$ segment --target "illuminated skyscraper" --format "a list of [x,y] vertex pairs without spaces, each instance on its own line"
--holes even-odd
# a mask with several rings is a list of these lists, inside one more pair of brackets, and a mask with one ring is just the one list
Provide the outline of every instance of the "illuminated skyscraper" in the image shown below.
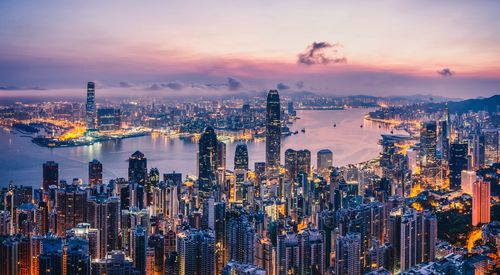
[[217,136],[214,129],[211,126],[207,126],[201,136],[199,142],[198,161],[199,169],[198,167],[199,176],[198,178],[200,186],[200,191],[205,192],[210,192],[216,179],[217,163]]
[[254,224],[249,220],[247,216],[243,214],[231,213],[232,217],[227,221],[227,236],[228,258],[229,260],[236,261],[242,263],[254,264],[254,241],[255,231]]
[[147,240],[147,229],[141,226],[138,226],[132,230],[132,238],[131,242],[132,246],[130,252],[131,250],[131,257],[133,260],[134,268],[138,273],[140,275],[146,275],[146,262]]
[[475,168],[479,168],[485,165],[485,135],[483,134],[478,131],[478,132],[474,134],[472,142],[473,156],[473,163]]
[[419,212],[411,208],[399,208],[391,211],[388,223],[388,233],[389,241],[392,245],[391,262],[389,267],[393,273],[398,273],[404,271],[420,263],[427,261],[433,261],[435,257],[435,253],[437,238],[437,220],[435,216],[428,212]]
[[490,182],[486,181],[481,177],[478,177],[476,181],[472,184],[472,225],[477,226],[481,224],[490,223],[490,209],[491,205],[490,198]]
[[89,186],[92,187],[99,184],[102,184],[102,174],[103,170],[102,163],[95,159],[93,161],[89,162]]
[[421,163],[422,171],[424,175],[432,177],[436,175],[438,166],[436,152],[437,135],[436,122],[434,121],[430,121],[422,124],[420,135],[420,141],[421,151],[420,149],[421,157]]
[[317,169],[319,172],[323,172],[329,169],[333,164],[333,154],[331,150],[327,149],[322,149],[317,152]]
[[472,190],[473,184],[476,180],[476,173],[475,171],[463,170],[461,173],[461,188],[463,191],[464,192],[470,195],[472,195]]
[[497,129],[485,129],[484,131],[483,129],[484,141],[484,151],[485,163],[486,165],[490,165],[499,161],[499,130]]
[[53,161],[48,161],[43,164],[43,189],[47,191],[48,189],[49,191],[49,186],[53,185],[58,186],[59,179],[58,174],[59,170],[58,167],[58,163],[57,163]]
[[95,83],[93,82],[88,82],[87,85],[87,93],[86,112],[87,126],[87,130],[92,130],[96,128],[96,113],[95,92]]
[[467,165],[468,143],[453,143],[450,147],[449,161],[450,179],[450,188],[454,190],[460,189],[461,179],[461,175],[462,171],[467,169]]
[[147,163],[147,159],[143,153],[139,151],[137,151],[133,153],[129,159],[128,178],[130,182],[134,182],[139,184],[143,187],[145,185],[148,178]]
[[182,275],[194,274],[205,275],[215,275],[215,239],[212,231],[207,231],[187,230],[189,231],[184,231],[177,234],[177,251],[179,263],[179,274]]
[[361,274],[361,239],[360,234],[356,233],[349,233],[345,236],[338,236],[335,243],[336,244],[335,251],[335,274],[356,275]]
[[274,176],[278,174],[279,170],[280,163],[281,145],[281,111],[279,94],[277,90],[270,90],[267,97],[266,129],[266,172],[270,175]]
[[298,177],[301,173],[308,175],[310,174],[311,162],[311,154],[309,150],[300,150],[296,151],[292,149],[287,149],[285,152],[285,171],[287,180],[297,181]]
[[235,170],[239,169],[244,170],[248,170],[248,152],[246,144],[238,144],[235,150],[234,167]]
[[121,127],[121,114],[120,109],[110,108],[101,108],[97,110],[97,126],[100,131],[102,131],[119,130]]
[[77,224],[85,222],[86,216],[86,208],[87,194],[85,191],[74,185],[69,185],[64,188],[57,189],[56,194],[56,205],[57,221],[56,234],[59,236],[65,236],[67,230],[76,227]]

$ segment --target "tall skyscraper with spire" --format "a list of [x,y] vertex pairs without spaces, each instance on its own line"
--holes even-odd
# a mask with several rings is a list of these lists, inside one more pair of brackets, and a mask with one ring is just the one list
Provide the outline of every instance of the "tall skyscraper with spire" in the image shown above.
[[278,174],[280,164],[281,140],[281,114],[280,101],[279,94],[277,90],[270,90],[267,97],[266,129],[266,171],[270,176]]
[[96,113],[95,92],[95,83],[93,82],[88,82],[87,85],[87,93],[86,112],[87,126],[87,130],[95,129],[96,127]]
[[199,175],[200,190],[205,192],[209,192],[214,180],[216,180],[217,162],[217,136],[213,127],[209,126],[205,128],[205,129],[200,138],[199,143],[198,161],[199,169],[198,167]]

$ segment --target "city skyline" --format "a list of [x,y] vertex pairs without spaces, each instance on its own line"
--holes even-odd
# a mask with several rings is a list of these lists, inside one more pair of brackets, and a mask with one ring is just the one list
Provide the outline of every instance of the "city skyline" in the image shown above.
[[500,47],[500,1],[403,1],[387,0],[366,2],[277,0],[273,1],[160,1],[25,1],[0,0],[0,267],[0,275],[412,275],[416,274],[481,275],[500,274]]
[[[460,1],[434,3],[423,1],[368,3],[360,4],[331,1],[319,1],[313,4],[295,1],[277,1],[270,4],[257,1],[247,1],[236,5],[232,2],[219,3],[225,8],[217,9],[199,1],[182,2],[154,1],[145,5],[132,1],[103,3],[95,1],[77,1],[70,4],[52,1],[24,3],[5,1],[0,4],[0,35],[5,38],[0,43],[1,96],[76,96],[83,79],[95,81],[103,93],[109,96],[126,96],[137,94],[167,96],[229,94],[237,92],[253,93],[275,87],[284,91],[308,91],[320,94],[341,95],[351,94],[388,95],[430,94],[464,98],[494,95],[500,87],[499,48],[500,34],[495,28],[500,17],[498,3],[489,1],[480,2]],[[51,16],[45,16],[48,9]]]

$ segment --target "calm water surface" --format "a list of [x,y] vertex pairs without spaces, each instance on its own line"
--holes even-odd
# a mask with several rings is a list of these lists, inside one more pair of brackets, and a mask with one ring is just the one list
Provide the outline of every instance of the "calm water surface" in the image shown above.
[[[39,186],[42,180],[42,163],[48,160],[53,160],[59,163],[60,173],[60,179],[65,179],[69,181],[74,178],[81,178],[86,182],[88,175],[88,162],[95,158],[103,163],[105,181],[117,177],[127,177],[128,157],[137,150],[143,151],[148,160],[148,168],[155,167],[159,168],[161,173],[175,171],[182,172],[183,176],[196,173],[196,160],[197,144],[192,142],[178,139],[170,139],[160,136],[147,136],[100,143],[89,146],[58,148],[51,149],[37,146],[31,142],[30,138],[23,137],[0,130],[0,186],[5,186],[11,181],[16,184]],[[316,167],[316,151],[323,149],[329,149],[333,151],[334,157],[334,165],[338,166],[365,161],[377,156],[380,150],[377,144],[381,133],[389,133],[391,129],[384,127],[379,128],[378,124],[363,120],[364,115],[372,109],[351,109],[347,110],[311,111],[298,111],[299,119],[290,127],[292,131],[298,130],[299,134],[283,138],[282,145],[282,156],[287,148],[308,149],[312,152],[312,164]],[[253,162],[265,161],[265,142],[248,142],[250,166],[253,170]],[[233,169],[234,154],[236,143],[227,143],[227,169]],[[299,132],[303,128],[307,129],[305,133]],[[332,123],[336,123],[335,129]]]

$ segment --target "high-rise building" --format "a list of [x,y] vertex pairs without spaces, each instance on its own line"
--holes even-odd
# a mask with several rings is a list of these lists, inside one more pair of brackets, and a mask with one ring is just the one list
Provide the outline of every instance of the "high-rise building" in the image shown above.
[[337,236],[335,243],[335,274],[356,275],[362,274],[361,271],[362,264],[361,251],[361,237],[359,233],[349,233],[344,236]]
[[101,108],[97,110],[97,126],[100,131],[106,131],[119,130],[121,127],[121,114],[120,109],[110,108]]
[[485,165],[492,165],[493,163],[497,163],[499,160],[499,130],[497,129],[484,129],[482,132],[484,136],[484,151]]
[[432,177],[437,174],[438,165],[436,152],[437,140],[437,129],[435,121],[423,123],[420,134],[420,145],[421,163],[422,173],[427,176]]
[[297,115],[295,110],[293,101],[289,101],[287,104],[287,111],[288,115],[293,116]]
[[65,236],[67,230],[74,228],[79,223],[85,222],[86,216],[86,210],[87,193],[83,190],[82,190],[77,186],[73,185],[69,185],[64,188],[57,189],[56,194],[56,199],[55,206],[56,204],[57,221],[56,234],[59,236]]
[[244,170],[248,170],[248,152],[246,144],[238,144],[236,147],[235,151],[234,164],[234,169],[237,170],[237,169]]
[[333,166],[333,154],[331,150],[327,149],[322,149],[317,152],[317,168],[319,172],[323,172],[328,170],[329,168]]
[[270,239],[265,237],[260,236],[256,238],[254,252],[255,250],[255,256],[254,260],[256,265],[264,269],[268,275],[275,275],[275,260],[274,262],[275,254],[275,249]]
[[253,116],[252,111],[249,104],[247,103],[246,103],[242,105],[242,123],[244,128],[250,128],[253,120]]
[[467,169],[467,165],[468,143],[452,143],[450,147],[449,161],[450,179],[450,188],[454,190],[460,189],[461,179],[461,175],[462,171]]
[[149,236],[148,241],[148,249],[152,249],[154,253],[154,259],[153,270],[154,274],[164,274],[164,269],[165,247],[165,240],[162,234],[156,234],[154,235]]
[[89,163],[89,186],[92,187],[96,185],[102,184],[103,170],[103,168],[102,163],[95,159],[90,162]]
[[42,249],[41,253],[38,257],[39,269],[39,274],[47,275],[58,274],[63,274],[64,267],[65,265],[64,261],[63,248],[63,239],[53,236],[48,236],[42,240]]
[[276,176],[279,171],[280,162],[281,146],[281,111],[279,94],[277,90],[270,90],[267,97],[266,124],[266,171],[269,175]]
[[298,274],[325,274],[325,254],[326,248],[324,232],[314,229],[308,228],[300,233],[288,232],[286,234],[280,235],[277,238],[276,261],[277,275]]
[[65,258],[66,262],[65,266],[66,268],[66,274],[73,274],[90,275],[90,264],[89,245],[89,241],[85,239],[79,238],[72,238],[68,241],[67,245]]
[[490,198],[490,182],[485,180],[481,177],[477,177],[477,180],[473,183],[472,188],[472,225],[477,226],[481,224],[490,223],[490,209],[491,205]]
[[146,275],[146,261],[147,241],[148,237],[147,236],[147,229],[141,226],[136,226],[132,231],[132,235],[131,244],[132,246],[130,250],[133,261],[134,268],[139,275]]
[[11,274],[18,275],[18,254],[19,244],[17,240],[12,236],[11,236],[4,239],[0,239],[0,259],[2,259],[2,264],[0,264],[0,274]]
[[437,238],[437,221],[434,215],[428,212],[419,212],[411,208],[398,208],[391,211],[388,223],[388,233],[389,241],[392,247],[390,270],[395,273],[403,272],[416,265],[426,261],[433,261],[435,257],[435,253]]
[[59,168],[58,163],[57,163],[53,161],[48,161],[43,164],[43,189],[47,191],[48,189],[49,191],[49,186],[53,185],[58,186],[59,180]]
[[199,184],[200,191],[205,193],[210,192],[213,186],[216,179],[217,163],[218,158],[217,155],[217,136],[213,127],[207,126],[201,136],[199,142],[198,160]]
[[470,195],[472,195],[473,191],[473,184],[476,180],[476,173],[475,171],[463,170],[461,173],[461,188],[463,191],[464,192]]
[[448,125],[448,121],[446,120],[442,120],[440,121],[439,122],[439,136],[438,140],[439,148],[441,155],[442,159],[447,160],[449,159],[449,153],[450,147],[449,149],[450,142],[449,144]]
[[92,228],[95,228],[99,230],[99,253],[100,257],[104,257],[108,251],[119,249],[119,231],[120,209],[120,200],[116,197],[112,197],[108,198],[104,197],[90,197],[87,203],[87,220]]
[[245,214],[234,213],[231,218],[227,221],[227,232],[226,230],[227,238],[228,260],[236,261],[242,263],[254,264],[254,242],[255,230],[254,225],[248,218]]
[[481,133],[478,130],[478,132],[474,134],[472,141],[473,157],[473,163],[475,168],[479,168],[484,166],[485,162],[485,135]]
[[211,231],[186,230],[177,234],[177,250],[179,265],[179,275],[197,274],[202,275],[215,275],[215,240],[213,232]]
[[147,159],[143,153],[139,151],[137,151],[133,153],[129,159],[128,177],[129,181],[130,182],[134,182],[139,184],[139,185],[143,186],[145,185],[148,178],[147,163]]
[[291,149],[287,149],[285,152],[285,178],[290,181],[297,181],[299,175],[303,173],[307,176],[310,174],[311,164],[311,154],[309,150],[298,150],[298,151]]
[[95,91],[95,83],[93,82],[88,82],[87,85],[87,93],[86,112],[87,126],[87,130],[92,130],[96,128],[96,112]]

